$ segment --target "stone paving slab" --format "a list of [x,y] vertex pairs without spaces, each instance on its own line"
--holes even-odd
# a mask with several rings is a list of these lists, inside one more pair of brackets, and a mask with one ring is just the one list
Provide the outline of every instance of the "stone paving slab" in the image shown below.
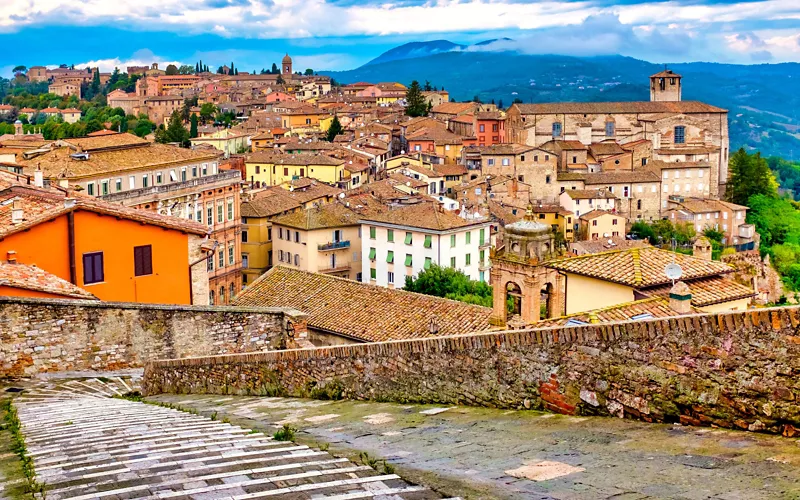
[[[47,500],[132,499],[236,499],[277,498],[288,499],[335,498],[376,498],[388,500],[438,499],[443,497],[426,487],[411,484],[390,471],[384,471],[301,444],[275,440],[271,435],[210,418],[160,406],[111,397],[129,393],[138,387],[137,381],[127,377],[104,378],[93,377],[76,380],[64,379],[31,382],[14,400],[39,483],[45,483]],[[0,499],[6,487],[0,483]]]
[[639,499],[800,500],[800,440],[727,430],[646,423],[611,418],[573,417],[528,411],[504,411],[478,408],[250,397],[161,395],[151,399],[179,404],[206,414],[217,412],[237,424],[269,431],[286,422],[302,430],[297,440],[308,443],[329,443],[333,451],[356,455],[362,451],[386,459],[396,466],[399,474],[447,494],[475,498],[587,500],[604,499],[627,500]]

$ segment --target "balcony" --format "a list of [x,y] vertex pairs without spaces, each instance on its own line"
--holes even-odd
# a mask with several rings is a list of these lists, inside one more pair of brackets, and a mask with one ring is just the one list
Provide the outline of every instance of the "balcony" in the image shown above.
[[351,244],[349,240],[344,240],[342,241],[330,242],[323,244],[318,245],[318,251],[329,251],[334,250],[345,249],[349,248]]
[[353,266],[349,263],[338,265],[335,267],[329,267],[321,269],[318,269],[317,273],[326,274],[349,273]]

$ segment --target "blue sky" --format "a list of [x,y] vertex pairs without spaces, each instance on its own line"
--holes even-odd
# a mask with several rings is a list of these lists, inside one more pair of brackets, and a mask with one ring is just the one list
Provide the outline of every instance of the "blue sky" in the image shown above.
[[193,64],[200,58],[212,67],[234,61],[241,71],[268,67],[289,51],[298,69],[337,70],[357,67],[388,49],[405,42],[440,39],[466,44],[497,37],[513,38],[481,49],[576,55],[623,54],[655,62],[711,61],[745,63],[800,61],[800,1],[796,0],[621,0],[587,0],[526,2],[507,0],[359,0],[137,0],[0,0],[0,74],[8,75],[13,65],[93,64],[106,71],[131,64],[179,62]]

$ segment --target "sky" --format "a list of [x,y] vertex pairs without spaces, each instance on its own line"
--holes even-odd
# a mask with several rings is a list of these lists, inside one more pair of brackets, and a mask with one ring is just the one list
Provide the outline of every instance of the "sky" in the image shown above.
[[529,1],[495,0],[121,0],[0,0],[0,75],[9,76],[14,66],[73,64],[99,66],[104,71],[153,62],[195,64],[199,59],[213,68],[233,61],[242,72],[268,68],[289,52],[297,69],[340,70],[356,68],[388,49],[407,42],[446,39],[463,45],[504,37],[511,39],[464,50],[513,50],[531,54],[598,55],[622,54],[657,63],[704,61],[749,64],[800,61],[800,0],[618,0]]

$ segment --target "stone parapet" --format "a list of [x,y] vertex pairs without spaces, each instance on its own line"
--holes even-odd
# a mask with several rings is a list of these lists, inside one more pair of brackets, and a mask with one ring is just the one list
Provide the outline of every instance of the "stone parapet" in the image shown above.
[[147,362],[143,389],[149,394],[163,393],[234,394],[307,396],[325,393],[340,393],[352,399],[424,403],[457,404],[505,408],[534,408],[574,415],[609,415],[653,422],[675,422],[780,433],[793,436],[800,424],[800,308],[775,308],[716,314],[692,315],[643,321],[598,324],[566,328],[509,331],[403,341]]
[[305,314],[289,308],[264,308],[155,305],[150,304],[0,297],[0,378],[32,375],[45,372],[83,370],[112,370],[141,367],[146,361],[162,358],[200,356],[280,349],[302,345],[307,334]]

